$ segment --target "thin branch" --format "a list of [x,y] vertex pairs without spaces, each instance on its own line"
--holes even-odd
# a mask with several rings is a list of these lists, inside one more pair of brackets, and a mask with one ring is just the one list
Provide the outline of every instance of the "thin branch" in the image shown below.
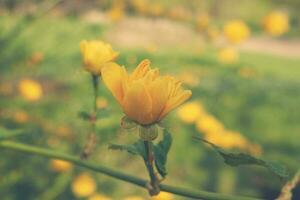
[[[85,161],[81,160],[75,156],[73,156],[47,149],[38,147],[34,147],[29,145],[24,144],[10,141],[0,141],[0,148],[10,149],[17,151],[45,157],[55,159],[59,159],[64,160],[85,168],[110,176],[123,181],[128,182],[147,189],[148,183],[146,180],[114,170],[100,165]],[[187,197],[198,199],[209,200],[259,200],[259,198],[244,197],[221,194],[216,193],[197,190],[193,190],[184,188],[176,187],[163,184],[160,184],[160,190],[164,191],[182,196]]]
[[146,158],[144,160],[147,170],[149,174],[150,180],[150,188],[148,188],[149,194],[152,196],[156,195],[160,192],[159,183],[158,179],[155,173],[153,166],[153,161],[154,161],[152,141],[144,141],[144,145],[146,154]]
[[97,140],[96,131],[97,112],[97,101],[98,95],[99,81],[99,77],[100,76],[91,74],[92,79],[92,83],[94,94],[93,107],[93,111],[90,115],[90,119],[89,120],[91,127],[91,129],[87,136],[87,140],[82,152],[80,156],[82,160],[83,159],[87,159],[93,152],[95,148]]

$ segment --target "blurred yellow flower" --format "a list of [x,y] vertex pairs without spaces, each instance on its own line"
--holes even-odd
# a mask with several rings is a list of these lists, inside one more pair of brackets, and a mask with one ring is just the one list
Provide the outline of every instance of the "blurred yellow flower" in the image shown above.
[[133,8],[137,13],[142,14],[146,14],[147,10],[148,4],[147,0],[130,0],[130,3]]
[[218,52],[218,59],[220,63],[227,64],[233,64],[237,62],[239,56],[237,52],[234,48],[227,47],[222,49]]
[[112,199],[104,195],[96,193],[97,194],[94,194],[87,199],[89,200],[110,200]]
[[173,200],[174,199],[172,194],[170,193],[165,192],[161,192],[156,196],[154,196],[150,199],[153,200]]
[[289,18],[287,14],[283,12],[279,11],[273,11],[263,18],[263,26],[265,31],[273,36],[279,36],[289,31]]
[[108,103],[106,99],[102,97],[98,97],[96,101],[96,104],[98,109],[102,109],[107,107]]
[[124,1],[122,0],[116,0],[118,1],[114,1],[114,3],[112,7],[108,12],[108,15],[112,21],[116,22],[120,20],[124,17]]
[[250,34],[250,30],[246,24],[243,21],[239,20],[233,20],[228,22],[227,22],[224,27],[224,34],[227,39],[231,42],[235,44],[236,44],[240,43],[248,38]]
[[28,121],[29,119],[29,117],[27,113],[23,111],[18,111],[14,114],[14,118],[16,122],[20,123],[24,123]]
[[111,45],[100,40],[93,40],[89,41],[83,40],[80,44],[81,53],[82,55],[85,69],[95,75],[97,75],[101,74],[101,68],[107,63],[112,61],[117,58],[117,57],[119,53],[114,51],[111,46]]
[[103,81],[122,107],[124,112],[127,116],[129,118],[143,125],[148,125],[160,121],[165,115],[188,99],[192,93],[190,90],[184,90],[181,86],[181,82],[170,76],[161,76],[158,69],[150,69],[150,60],[143,60],[131,74],[128,74],[125,68],[113,63],[108,64],[102,71]]
[[57,172],[65,172],[71,170],[73,167],[73,165],[69,162],[62,160],[57,159],[53,159],[52,161],[51,159],[50,167],[51,165],[51,169]]
[[94,179],[87,173],[83,173],[73,179],[72,186],[72,192],[73,192],[75,196],[80,197],[87,197],[93,194],[96,190],[96,183]]
[[157,17],[162,15],[164,11],[164,9],[162,5],[160,3],[156,2],[153,2],[149,4],[148,7],[148,13],[152,16],[153,16]]
[[202,115],[204,111],[202,106],[199,102],[193,101],[195,102],[190,102],[185,104],[180,107],[179,108],[177,112],[178,115],[181,120],[186,123],[192,123],[196,122],[197,119]]
[[20,95],[24,98],[29,101],[34,101],[38,100],[42,97],[43,93],[43,91],[41,85],[36,81],[29,79],[24,79],[20,81],[18,86]]
[[203,114],[196,122],[196,126],[197,130],[204,134],[216,133],[220,133],[224,131],[224,129],[223,124],[219,122],[216,118],[208,114]]
[[222,146],[224,148],[232,148],[237,147],[235,148],[245,149],[247,146],[247,142],[245,138],[238,132],[230,131],[226,131],[225,134],[224,132],[220,138],[220,146]]
[[196,19],[196,25],[198,30],[201,31],[205,30],[207,29],[210,22],[210,18],[208,14],[206,13],[202,13],[198,15]]

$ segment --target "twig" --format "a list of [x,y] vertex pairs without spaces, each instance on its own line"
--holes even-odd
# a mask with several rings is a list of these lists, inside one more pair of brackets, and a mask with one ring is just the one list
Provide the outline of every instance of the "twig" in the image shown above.
[[[32,146],[20,143],[8,141],[0,141],[0,148],[10,149],[13,150],[30,154],[37,155],[49,158],[65,160],[77,165],[94,171],[100,173],[105,174],[111,177],[145,188],[147,188],[147,181],[143,179],[114,170],[110,168],[104,166],[81,160],[75,156],[73,156],[51,150],[46,149]],[[159,184],[160,190],[164,191],[182,196],[196,199],[211,200],[262,200],[258,198],[236,196],[216,193],[197,190],[193,190],[184,188],[171,186],[163,184]],[[2,154],[3,157],[3,151]]]

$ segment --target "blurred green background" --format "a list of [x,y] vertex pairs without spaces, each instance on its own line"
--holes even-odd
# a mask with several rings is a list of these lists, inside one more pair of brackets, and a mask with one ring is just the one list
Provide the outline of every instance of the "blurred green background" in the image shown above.
[[[11,129],[24,128],[28,133],[14,139],[20,142],[50,148],[79,156],[85,143],[89,124],[77,116],[80,111],[91,111],[93,107],[93,91],[89,74],[83,70],[79,46],[81,40],[100,39],[111,43],[114,49],[121,52],[117,62],[131,70],[143,59],[147,58],[164,73],[172,74],[182,79],[186,87],[193,91],[192,101],[200,101],[207,111],[222,123],[226,129],[236,131],[249,141],[260,146],[261,152],[259,156],[285,164],[293,175],[300,165],[299,135],[300,131],[300,16],[299,12],[300,4],[298,0],[275,1],[263,0],[222,1],[196,0],[185,1],[181,0],[168,1],[164,0],[147,1],[137,0],[126,1],[90,0],[41,1],[35,0],[0,0],[0,126]],[[194,125],[183,123],[175,112],[169,115],[166,123],[173,135],[173,144],[167,162],[168,176],[164,183],[198,189],[226,193],[261,197],[265,199],[276,199],[285,182],[262,167],[249,166],[233,168],[224,164],[221,158],[212,150],[203,144],[192,139],[192,135],[200,135]],[[77,177],[83,173],[89,173],[96,188],[92,193],[104,195],[108,199],[124,199],[128,197],[138,196],[142,199],[149,199],[145,190],[117,180],[76,167],[56,165],[51,160],[1,149],[0,172],[0,192],[1,200],[62,199],[92,199],[93,195],[79,196],[73,187]],[[131,143],[138,135],[120,129],[121,110],[107,89],[100,84],[98,106],[103,108],[103,115],[97,122],[97,148],[89,160],[142,177],[148,177],[144,165],[140,158],[129,155],[125,152],[113,151],[107,148],[110,143]],[[285,33],[275,37],[262,27],[264,17],[274,10],[279,10],[289,16],[289,29]],[[223,33],[223,26],[231,19],[240,19],[251,29],[251,36],[238,44],[231,44]],[[220,51],[225,48],[233,48],[234,59],[222,57]],[[293,190],[294,199],[300,199],[300,186]],[[178,199],[185,198],[173,196],[167,198]],[[24,81],[30,82],[28,86],[24,86]]]

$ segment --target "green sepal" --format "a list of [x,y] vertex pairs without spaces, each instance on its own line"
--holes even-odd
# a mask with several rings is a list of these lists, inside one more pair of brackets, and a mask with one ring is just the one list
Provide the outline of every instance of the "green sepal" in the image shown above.
[[156,124],[154,124],[152,125],[144,126],[140,125],[138,131],[139,129],[139,134],[140,138],[144,141],[151,141],[155,140],[158,136],[158,128]]
[[121,126],[122,128],[127,130],[135,128],[137,125],[138,127],[137,123],[130,119],[126,116],[124,116],[123,118],[122,116],[121,122]]

